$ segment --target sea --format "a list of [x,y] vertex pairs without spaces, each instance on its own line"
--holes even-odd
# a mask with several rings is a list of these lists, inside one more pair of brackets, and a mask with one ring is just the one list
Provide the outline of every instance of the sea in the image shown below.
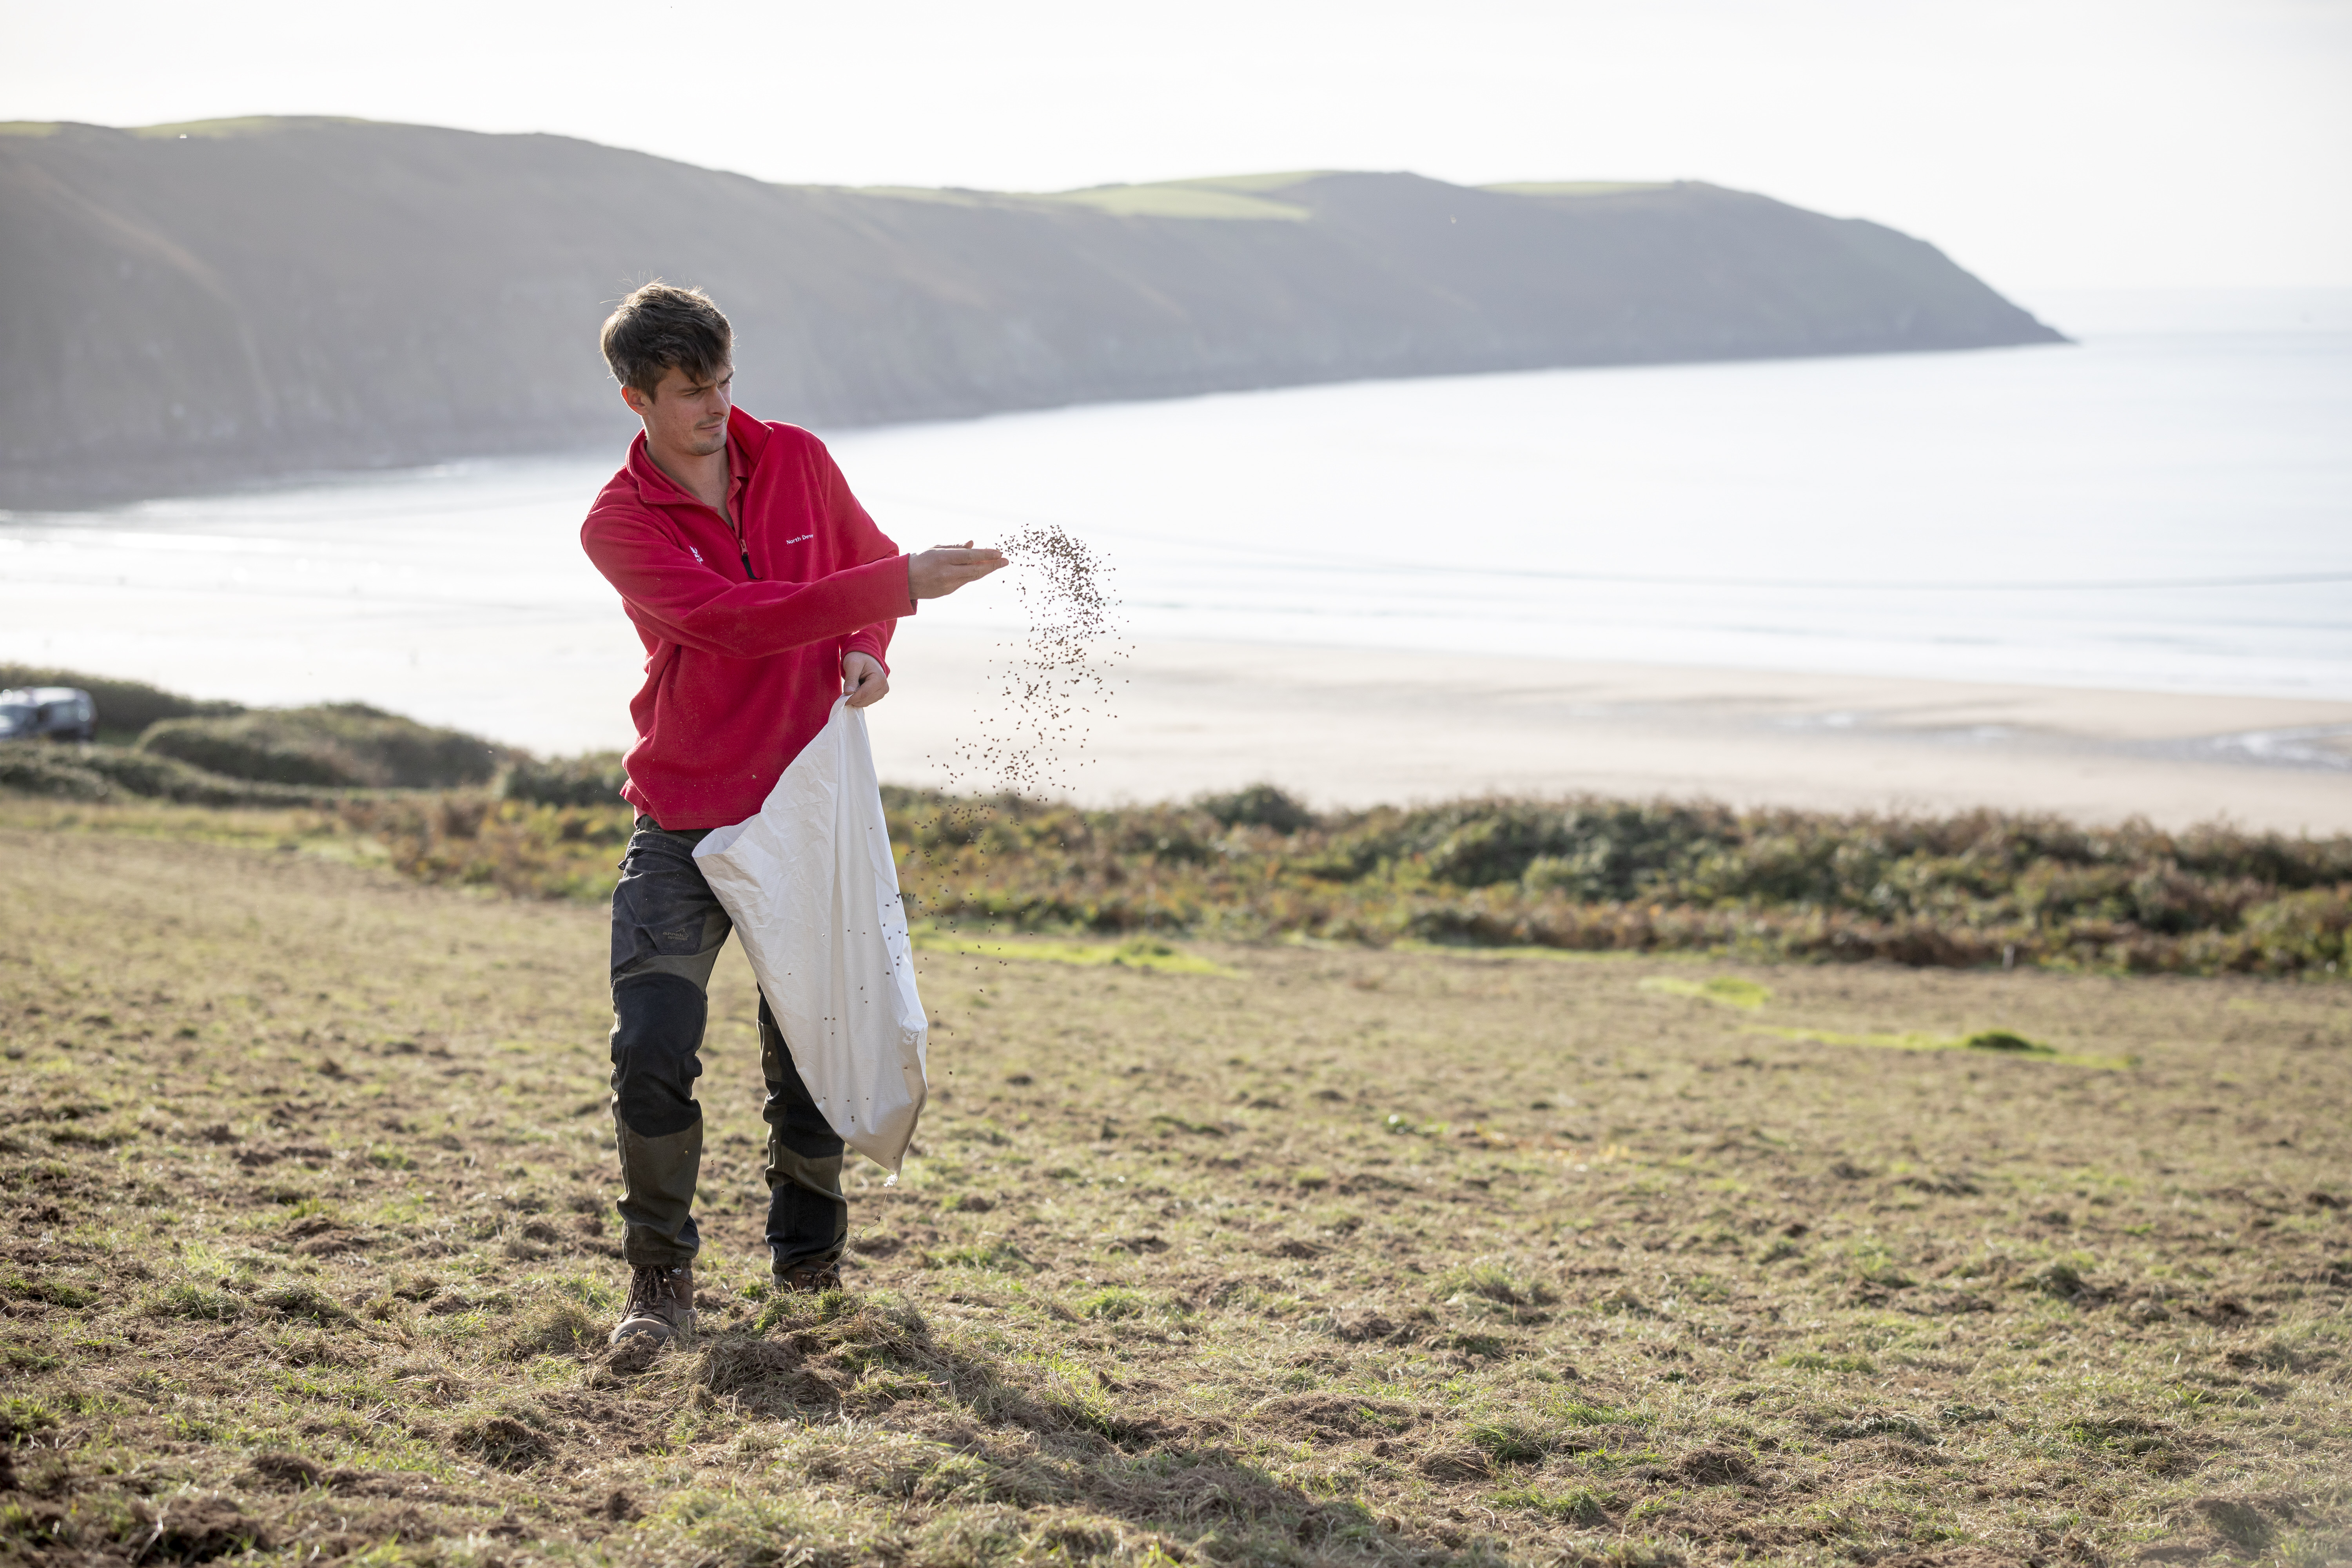
[[[2352,700],[2352,289],[2233,296],[2080,294],[2035,304],[2074,343],[1992,351],[1546,372],[1338,384],[823,433],[863,503],[902,547],[994,539],[1043,521],[1086,540],[1110,563],[1133,642],[1205,641],[1416,651],[1474,674],[1487,660],[1598,660]],[[87,669],[254,703],[360,700],[551,752],[621,744],[643,651],[576,542],[581,517],[620,455],[473,461],[66,513],[0,513],[0,659]],[[923,608],[900,636],[1019,627],[1021,603],[1002,577]]]

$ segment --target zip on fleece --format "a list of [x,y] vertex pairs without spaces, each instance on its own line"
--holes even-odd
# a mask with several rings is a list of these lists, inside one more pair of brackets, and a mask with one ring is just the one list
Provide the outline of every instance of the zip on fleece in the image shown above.
[[[727,503],[715,508],[684,493],[645,453],[641,436],[583,524],[582,544],[619,594],[646,647],[646,681],[630,709],[638,741],[627,755],[628,799],[668,829],[708,827],[741,820],[757,810],[782,771],[823,726],[840,690],[839,658],[851,648],[885,661],[894,621],[913,613],[907,557],[873,524],[817,437],[790,426],[763,424],[737,408],[730,418],[730,484]],[[780,578],[766,580],[749,552],[752,529],[778,549]],[[740,574],[726,574],[718,532],[734,535]]]

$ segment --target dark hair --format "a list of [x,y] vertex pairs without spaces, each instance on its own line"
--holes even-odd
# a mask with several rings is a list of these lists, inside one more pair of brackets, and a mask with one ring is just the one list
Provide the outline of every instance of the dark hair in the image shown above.
[[728,320],[702,289],[677,288],[656,279],[634,290],[623,300],[601,329],[601,348],[612,373],[620,384],[652,396],[666,373],[676,366],[698,381],[715,381],[730,363],[732,333]]

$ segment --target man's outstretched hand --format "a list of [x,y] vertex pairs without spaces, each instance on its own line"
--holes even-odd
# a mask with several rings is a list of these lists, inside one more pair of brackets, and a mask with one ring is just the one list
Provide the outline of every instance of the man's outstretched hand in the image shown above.
[[851,651],[845,654],[842,660],[843,687],[849,707],[854,709],[870,706],[887,695],[889,688],[887,675],[880,662],[869,655],[859,651]]
[[[908,557],[909,599],[939,598],[1007,565],[1005,555],[994,549],[977,549],[968,540],[962,546],[940,546]],[[880,662],[868,654],[855,651],[845,654],[842,662],[843,688],[850,708],[865,708],[881,700],[888,692],[888,678]]]
[[910,599],[940,598],[1004,566],[1008,562],[1000,551],[991,548],[975,549],[969,540],[961,546],[940,546],[909,556],[908,578]]

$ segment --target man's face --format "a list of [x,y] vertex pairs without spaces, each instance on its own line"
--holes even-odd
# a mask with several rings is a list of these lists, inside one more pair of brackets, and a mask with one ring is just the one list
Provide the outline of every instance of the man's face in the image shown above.
[[704,380],[677,365],[668,369],[650,397],[632,387],[622,388],[625,402],[645,423],[649,445],[660,451],[701,458],[724,450],[731,396],[731,364],[719,366],[715,380]]

